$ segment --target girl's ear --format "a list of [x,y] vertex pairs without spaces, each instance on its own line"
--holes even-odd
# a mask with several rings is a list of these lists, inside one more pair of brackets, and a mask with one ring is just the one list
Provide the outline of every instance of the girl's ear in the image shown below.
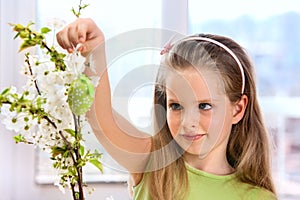
[[243,118],[247,105],[248,101],[248,97],[246,95],[242,95],[241,99],[234,104],[233,107],[233,113],[232,124],[236,124]]

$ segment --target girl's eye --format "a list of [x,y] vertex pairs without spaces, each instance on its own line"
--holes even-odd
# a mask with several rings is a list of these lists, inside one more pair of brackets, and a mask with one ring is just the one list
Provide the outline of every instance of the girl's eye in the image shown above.
[[213,107],[209,104],[207,103],[200,103],[199,105],[199,109],[204,110],[209,110]]
[[169,106],[170,109],[173,110],[182,110],[183,108],[180,104],[176,103],[171,103]]

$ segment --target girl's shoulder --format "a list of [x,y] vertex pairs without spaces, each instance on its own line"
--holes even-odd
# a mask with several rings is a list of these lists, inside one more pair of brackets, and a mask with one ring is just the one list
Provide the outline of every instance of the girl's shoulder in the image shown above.
[[133,200],[142,200],[140,199],[146,200],[150,200],[152,199],[149,192],[148,188],[145,182],[145,176],[147,176],[147,173],[143,173],[145,174],[141,174],[139,182],[131,187],[132,190]]
[[225,175],[216,175],[212,174],[199,170],[187,165],[188,176],[189,182],[189,194],[187,199],[194,199],[198,196],[201,196],[208,200],[220,199],[237,200],[275,200],[277,199],[275,195],[267,190],[263,188],[258,187],[245,183],[239,181],[235,174]]
[[245,200],[277,200],[278,198],[277,199],[276,195],[265,189],[264,188],[254,187],[255,188],[251,188],[247,193]]
[[135,186],[140,185],[138,184],[142,181],[143,177],[144,174],[142,173],[131,173],[130,176],[130,180],[129,178],[130,184],[133,186]]

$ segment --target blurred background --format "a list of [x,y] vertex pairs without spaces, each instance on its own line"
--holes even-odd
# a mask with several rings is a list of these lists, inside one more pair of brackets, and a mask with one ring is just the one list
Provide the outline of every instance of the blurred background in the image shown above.
[[[169,29],[183,34],[208,33],[219,34],[231,37],[244,47],[254,62],[258,86],[259,98],[267,126],[274,145],[272,168],[280,200],[293,200],[300,199],[300,57],[300,0],[227,0],[223,1],[213,0],[208,1],[200,0],[112,0],[108,1],[100,0],[83,0],[83,2],[91,5],[82,11],[82,17],[91,17],[101,27],[108,39],[124,32],[142,28],[160,28]],[[36,27],[48,26],[54,31],[49,35],[48,42],[55,44],[55,33],[60,30],[59,24],[65,25],[76,19],[71,12],[71,8],[79,5],[79,0],[0,0],[0,90],[13,85],[21,87],[24,82],[19,69],[23,65],[24,55],[17,52],[21,41],[13,40],[14,35],[8,23],[19,23],[26,24],[30,21],[36,22]],[[0,123],[0,200],[71,199],[69,195],[62,194],[53,184],[49,160],[44,154],[28,145],[16,145],[11,137],[15,134],[8,131]],[[99,143],[92,136],[87,143],[92,147],[97,148],[104,153],[104,161],[107,165],[104,174],[100,174],[92,168],[88,168],[86,178],[96,190],[88,199],[105,199],[112,197],[116,200],[129,199],[126,182],[127,175],[105,152]],[[150,121],[149,109],[151,102],[151,87],[145,87],[136,92],[130,100],[128,108],[129,119],[141,129],[149,127]],[[159,63],[159,51],[144,52],[144,56],[128,55],[114,62],[113,72],[110,76],[113,90],[124,75],[142,63],[147,64]]]

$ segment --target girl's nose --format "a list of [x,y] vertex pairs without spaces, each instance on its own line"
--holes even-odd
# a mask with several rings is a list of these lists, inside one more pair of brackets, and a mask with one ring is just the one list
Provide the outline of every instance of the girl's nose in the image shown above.
[[185,109],[182,116],[182,123],[183,127],[188,129],[191,130],[189,129],[195,130],[193,129],[198,129],[199,124],[200,120],[200,114],[198,109]]

